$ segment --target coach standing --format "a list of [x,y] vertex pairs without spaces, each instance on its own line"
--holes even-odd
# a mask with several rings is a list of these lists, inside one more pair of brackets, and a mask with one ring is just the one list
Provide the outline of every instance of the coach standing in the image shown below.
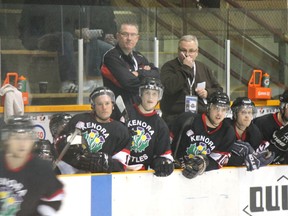
[[103,78],[103,84],[114,92],[116,97],[119,95],[121,95],[126,106],[129,106],[135,103],[139,103],[140,98],[138,94],[141,80],[144,77],[151,77],[160,78],[159,72],[157,68],[151,63],[139,52],[133,50],[135,47],[139,39],[139,28],[137,24],[132,22],[123,22],[120,26],[116,35],[118,42],[115,48],[111,49],[105,54],[101,71]]
[[224,91],[220,85],[210,69],[202,63],[196,60],[198,53],[198,41],[196,37],[192,35],[185,35],[178,41],[178,57],[167,62],[161,67],[161,81],[164,86],[164,91],[163,98],[160,103],[160,107],[163,114],[163,118],[168,125],[182,113],[186,111],[189,111],[201,113],[206,113],[207,102],[206,100],[208,96],[217,91]]

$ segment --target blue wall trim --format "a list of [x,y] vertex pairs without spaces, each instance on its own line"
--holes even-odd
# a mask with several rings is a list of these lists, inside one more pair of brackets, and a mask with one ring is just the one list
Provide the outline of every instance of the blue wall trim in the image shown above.
[[91,205],[91,216],[112,216],[112,175],[105,175],[101,176],[91,176]]

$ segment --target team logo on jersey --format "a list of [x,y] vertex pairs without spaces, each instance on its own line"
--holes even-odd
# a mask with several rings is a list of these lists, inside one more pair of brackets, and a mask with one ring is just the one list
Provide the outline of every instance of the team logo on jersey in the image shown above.
[[20,206],[23,201],[23,196],[27,193],[27,189],[23,189],[23,185],[14,180],[10,180],[5,178],[0,179],[0,215],[7,216],[15,216],[20,209]]
[[85,139],[86,140],[91,153],[93,153],[97,152],[102,149],[102,147],[105,142],[105,138],[96,130],[92,129],[89,134],[87,130],[86,132],[82,134]]
[[145,132],[145,129],[141,127],[137,127],[136,133],[133,137],[131,149],[131,151],[134,151],[136,153],[140,153],[144,151],[149,145],[149,143],[151,139],[151,134],[150,136],[149,132]]
[[210,148],[208,148],[206,144],[202,142],[198,143],[194,143],[190,144],[190,146],[186,149],[186,153],[189,158],[193,158],[195,156],[193,155],[198,155],[202,154],[206,155],[207,154],[209,155],[211,152]]

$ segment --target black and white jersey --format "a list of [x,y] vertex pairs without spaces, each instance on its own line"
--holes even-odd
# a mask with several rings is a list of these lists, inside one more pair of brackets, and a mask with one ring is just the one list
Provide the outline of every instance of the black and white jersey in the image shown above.
[[184,129],[182,135],[178,148],[177,155],[177,159],[186,161],[187,160],[195,155],[203,154],[208,156],[209,160],[209,165],[206,170],[218,169],[226,165],[231,154],[230,150],[235,140],[235,133],[231,125],[224,121],[216,128],[211,128],[207,127],[206,122],[206,114],[196,114],[187,112],[180,115],[173,128],[175,128],[174,132],[174,136],[173,144],[175,149],[175,142],[178,136],[175,132],[179,134],[179,129],[187,119],[192,119],[190,124]]
[[[276,131],[277,131],[283,126],[285,126],[277,119],[278,111],[277,113],[269,114],[264,115],[254,119],[254,123],[257,125],[261,132],[263,136],[264,140],[270,142],[273,137],[273,133]],[[287,152],[284,152],[277,148],[275,145],[271,144],[268,147],[269,150],[275,153],[275,158],[280,157],[284,157],[284,161],[280,162],[281,163],[285,164],[288,163],[288,157]],[[282,156],[285,155],[287,156]]]
[[146,169],[151,165],[153,158],[161,156],[161,157],[165,157],[173,161],[171,154],[171,148],[170,144],[169,131],[168,127],[162,118],[158,115],[156,111],[148,114],[145,114],[140,111],[137,105],[132,106],[134,107],[126,107],[129,114],[129,120],[127,123],[127,125],[132,134],[133,138],[131,148],[131,154],[129,162],[129,165],[139,164],[143,164]]
[[273,113],[269,114],[268,114],[255,118],[253,122],[255,123],[261,132],[265,141],[270,141],[273,135],[274,131],[278,130],[284,125],[278,120],[277,115],[279,113]]
[[36,212],[40,204],[49,206],[57,211],[60,207],[64,192],[62,183],[58,180],[53,171],[49,162],[32,156],[30,158],[24,166],[16,169],[10,169],[7,165],[4,155],[1,152],[0,157],[0,206],[0,215],[19,216],[32,216],[43,215]]
[[[75,127],[80,128],[81,132],[81,135],[84,139],[83,143],[78,143],[87,151],[91,153],[102,152],[112,156],[112,159],[118,160],[119,162],[123,164],[123,170],[127,164],[128,159],[130,154],[131,138],[130,134],[127,128],[121,122],[110,119],[110,122],[104,123],[97,122],[94,116],[93,112],[89,113],[83,113],[74,115],[72,118],[63,130],[57,142],[56,147],[58,154],[63,149],[66,142],[61,142],[64,137],[65,141],[67,136],[75,131]],[[72,154],[67,154],[63,157],[63,161],[71,165],[71,161],[75,158],[71,158],[71,156],[78,154],[75,152]],[[73,147],[71,145],[72,152],[78,149]],[[112,170],[115,171],[122,171],[122,167],[121,170]],[[78,153],[81,154],[81,152]]]

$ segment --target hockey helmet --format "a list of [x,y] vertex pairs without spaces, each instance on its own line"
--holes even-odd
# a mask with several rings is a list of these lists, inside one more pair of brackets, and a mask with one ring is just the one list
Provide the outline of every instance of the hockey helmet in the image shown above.
[[53,146],[49,140],[45,140],[41,139],[42,140],[37,140],[35,143],[34,149],[34,153],[40,158],[46,160],[53,161],[55,158],[55,151]]
[[231,108],[234,120],[235,119],[237,118],[237,114],[240,110],[248,108],[252,108],[253,117],[256,113],[256,110],[254,102],[247,97],[239,97],[234,100],[232,105]]
[[286,89],[282,94],[279,99],[280,101],[280,110],[281,116],[283,120],[283,121],[288,122],[288,119],[285,114],[286,110],[288,107],[288,89]]
[[210,104],[211,104],[223,106],[230,106],[230,101],[228,95],[226,93],[218,91],[217,91],[213,93],[208,97],[207,101],[209,105]]
[[33,130],[34,126],[30,117],[26,115],[16,115],[14,116],[10,116],[7,120],[6,124],[3,128],[1,132],[1,138],[2,140],[6,140],[8,139],[10,134],[13,133],[30,133],[33,135],[32,138],[36,138],[35,134]]
[[163,92],[164,88],[160,80],[156,78],[150,77],[145,77],[141,82],[139,89],[139,96],[141,97],[143,93],[144,90],[147,89],[157,90],[159,92],[158,99],[159,100],[161,100],[163,95]]
[[89,97],[90,103],[91,103],[91,107],[94,111],[95,102],[95,98],[102,95],[108,95],[111,99],[112,103],[115,104],[115,95],[112,90],[109,89],[109,88],[102,86],[104,87],[98,87],[92,91]]
[[49,124],[49,128],[52,135],[55,139],[58,136],[61,131],[66,125],[70,120],[73,117],[69,114],[65,113],[57,113],[52,115]]
[[215,91],[217,92],[213,92],[207,99],[208,104],[207,109],[207,113],[211,112],[210,111],[211,105],[214,105],[222,107],[227,108],[227,111],[229,111],[230,105],[230,101],[228,95],[226,93],[219,91]]
[[287,103],[288,103],[288,90],[285,90],[282,95],[281,95],[279,99],[280,99],[280,102]]
[[279,99],[280,101],[280,109],[283,110],[285,110],[283,109],[287,106],[285,105],[288,104],[288,90],[285,90],[282,94]]

